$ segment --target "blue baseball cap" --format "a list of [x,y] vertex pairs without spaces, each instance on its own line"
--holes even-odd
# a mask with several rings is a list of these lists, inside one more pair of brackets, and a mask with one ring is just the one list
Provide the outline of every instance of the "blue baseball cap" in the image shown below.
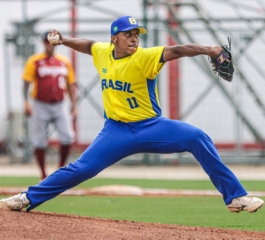
[[111,31],[110,29],[111,35],[114,35],[120,32],[131,31],[129,30],[135,29],[139,29],[139,33],[142,34],[143,34],[147,33],[147,29],[145,27],[141,26],[138,25],[138,23],[135,18],[134,18],[130,16],[124,16],[115,20],[111,25]]

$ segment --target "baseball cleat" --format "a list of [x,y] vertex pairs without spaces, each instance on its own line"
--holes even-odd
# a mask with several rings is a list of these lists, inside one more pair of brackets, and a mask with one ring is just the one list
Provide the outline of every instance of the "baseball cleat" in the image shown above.
[[227,205],[228,210],[231,212],[235,212],[237,213],[241,211],[247,211],[250,213],[256,212],[259,209],[263,207],[264,203],[264,201],[263,200],[256,197],[244,196],[240,197],[239,197],[232,200],[231,204]]
[[0,200],[0,209],[8,209],[12,211],[18,211],[22,210],[22,209],[27,207],[30,203],[26,195],[26,193],[21,193],[19,194],[18,194],[9,198],[5,198]]

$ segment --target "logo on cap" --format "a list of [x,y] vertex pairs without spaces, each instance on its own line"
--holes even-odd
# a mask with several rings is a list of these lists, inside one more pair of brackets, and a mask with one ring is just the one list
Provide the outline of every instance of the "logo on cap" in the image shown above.
[[117,32],[118,30],[118,26],[115,26],[113,29],[114,32]]
[[131,25],[137,25],[137,20],[136,22],[135,18],[128,18],[129,21]]

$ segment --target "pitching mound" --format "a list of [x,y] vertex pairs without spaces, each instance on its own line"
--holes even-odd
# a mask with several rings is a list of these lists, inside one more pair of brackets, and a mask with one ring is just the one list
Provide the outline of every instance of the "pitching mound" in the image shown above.
[[[192,227],[180,225],[151,223],[143,223],[132,221],[125,221],[77,216],[66,214],[47,213],[36,211],[32,211],[28,213],[24,211],[16,212],[5,210],[0,210],[0,239],[7,240],[25,239],[29,240],[42,239],[54,239],[58,240],[63,239],[68,239],[119,240],[117,239],[132,240],[141,239],[145,240],[149,239],[156,240],[160,239],[171,240],[184,240],[188,239],[193,240],[204,240],[209,239],[220,240],[230,240],[241,239],[239,240],[265,239],[265,232],[245,231],[226,229],[199,227]],[[186,190],[186,191],[159,189],[144,189],[133,186],[127,186],[113,185],[111,186],[103,186],[90,189],[74,189],[66,191],[63,195],[109,195],[160,196],[198,195],[206,196],[204,195],[215,196],[220,195],[215,191],[196,191]],[[20,188],[0,188],[0,194],[5,195],[13,195],[24,190]],[[264,192],[259,194],[264,196]]]
[[126,240],[145,239],[161,239],[174,240],[179,239],[183,240],[188,239],[200,240],[213,239],[225,239],[229,240],[236,239],[244,240],[257,239],[265,239],[265,233],[261,232],[245,231],[199,227],[192,227],[177,225],[172,225],[153,223],[143,223],[131,221],[125,221],[105,219],[78,216],[62,214],[48,213],[33,211],[29,213],[24,211],[20,212],[14,212],[6,210],[0,210],[0,239],[25,239],[29,240],[42,239],[54,239],[58,240],[71,239],[87,239],[100,240],[104,239],[113,240],[122,239]]

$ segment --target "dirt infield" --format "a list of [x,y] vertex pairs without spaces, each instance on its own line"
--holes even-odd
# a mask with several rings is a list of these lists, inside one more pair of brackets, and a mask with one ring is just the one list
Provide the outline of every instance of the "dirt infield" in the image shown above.
[[[6,210],[0,210],[0,239],[33,239],[54,239],[58,240],[63,239],[71,239],[116,240],[120,239],[129,240],[143,239],[144,240],[150,239],[157,240],[164,239],[169,240],[173,239],[190,240],[204,240],[208,239],[219,240],[217,239],[228,240],[238,239],[242,240],[265,239],[265,232],[244,231],[227,229],[222,229],[210,227],[193,227],[181,225],[152,223],[143,223],[132,221],[126,221],[78,216],[66,214],[48,213],[37,211],[32,211],[28,213],[24,211],[18,212],[14,212]],[[124,186],[114,185],[112,186],[102,186],[89,189],[74,189],[66,191],[63,195],[129,195],[174,196],[181,195],[214,196],[221,195],[216,191],[169,190],[163,189],[144,189],[133,186]],[[10,195],[27,190],[22,188],[0,188],[0,195]],[[264,191],[258,194],[264,196]]]
[[[123,240],[180,240],[205,240],[209,239],[214,240],[254,240],[265,240],[265,232],[245,231],[207,227],[194,227],[171,224],[145,223],[107,219],[78,216],[64,214],[46,213],[37,211],[25,212],[11,212],[7,210],[0,210],[0,240],[14,240],[23,239],[32,240],[39,239],[48,240],[52,239],[59,240],[64,239]],[[98,177],[109,178],[125,178],[168,179],[207,179],[206,175],[199,166],[190,168],[185,166],[171,167],[172,168],[164,167],[160,168],[154,167],[147,168],[143,167],[135,167],[125,168],[120,166],[116,166],[105,171]],[[184,191],[160,189],[142,189],[132,186],[122,187],[122,192],[120,186],[109,186],[106,188],[100,187],[92,189],[80,189],[76,190],[72,189],[63,193],[66,195],[151,195],[175,196],[180,195],[214,196],[221,195],[216,191],[194,191],[188,190]],[[15,167],[2,166],[0,170],[0,175],[7,176],[38,176],[38,172],[35,166],[25,166]],[[250,168],[234,166],[234,170],[240,179],[265,179],[264,168],[253,166]],[[13,195],[26,190],[25,188],[0,188],[0,195]],[[265,192],[254,192],[250,195],[265,196]]]
[[207,227],[188,227],[190,226],[153,223],[143,223],[131,221],[125,221],[86,217],[62,214],[48,213],[33,211],[29,213],[23,212],[13,212],[6,210],[0,210],[0,239],[6,240],[9,239],[15,240],[20,239],[34,240],[39,239],[54,239],[58,240],[71,239],[116,240],[134,240],[141,239],[146,240],[151,239],[158,240],[175,240],[179,239],[184,240],[201,240],[212,239],[216,240],[220,239],[225,240],[233,240],[238,239],[242,240],[265,239],[265,232],[245,231]]

